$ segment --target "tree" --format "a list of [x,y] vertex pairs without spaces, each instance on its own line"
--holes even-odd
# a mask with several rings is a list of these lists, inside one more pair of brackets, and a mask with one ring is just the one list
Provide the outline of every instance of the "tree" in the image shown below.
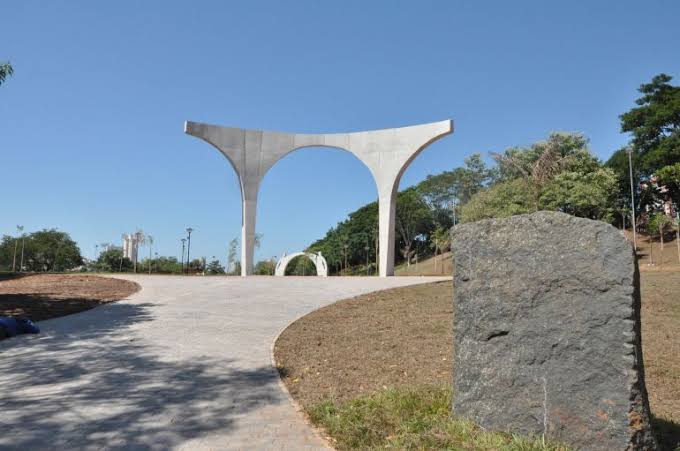
[[645,175],[649,176],[662,167],[674,164],[680,160],[680,87],[670,85],[672,77],[665,74],[660,74],[652,78],[651,83],[640,85],[639,92],[643,95],[635,101],[638,106],[620,116],[622,132],[632,132],[632,143],[634,152],[638,158],[638,162],[640,169]]
[[559,211],[576,216],[600,220],[611,221],[616,211],[615,206],[617,179],[613,171],[608,168],[600,168],[591,172],[566,171],[559,174],[550,182],[545,187],[539,198],[539,209]]
[[433,211],[434,218],[443,228],[449,228],[453,225],[451,205],[467,203],[472,196],[478,192],[495,177],[496,171],[488,168],[482,159],[480,154],[476,153],[465,159],[465,166],[433,176],[429,175],[425,180],[418,184],[416,188]]
[[230,273],[234,273],[235,264],[236,260],[236,249],[239,243],[238,238],[233,238],[229,243],[227,261],[227,271]]
[[96,262],[96,266],[98,270],[106,272],[127,272],[133,268],[133,262],[128,258],[123,256],[123,252],[121,248],[116,247],[112,247],[101,252]]
[[486,219],[507,217],[536,211],[532,200],[532,196],[524,180],[520,179],[516,179],[498,183],[478,193],[466,204],[461,209],[461,222],[471,222]]
[[437,270],[437,253],[443,253],[450,245],[450,231],[438,225],[432,234],[431,239],[430,245],[434,250],[434,257],[435,273]]
[[650,264],[653,263],[653,244],[651,238],[657,235],[660,239],[661,249],[661,256],[659,260],[661,268],[663,265],[664,239],[664,234],[671,225],[673,221],[667,215],[659,211],[651,216],[648,223],[648,232],[650,236]]
[[[28,271],[68,271],[83,264],[83,259],[78,246],[67,233],[58,231],[54,229],[45,229],[27,235],[25,239],[25,246],[24,265]],[[0,266],[10,270],[12,266],[15,238],[5,235],[0,243]]]
[[254,274],[259,275],[273,275],[275,270],[276,263],[273,259],[271,260],[264,260],[258,261],[254,268]]
[[565,169],[575,158],[576,153],[587,152],[587,140],[581,134],[554,133],[549,136],[548,141],[536,143],[527,149],[511,148],[503,154],[491,153],[499,166],[499,172],[504,180],[519,178],[525,182],[533,201],[535,210],[539,210],[540,197],[544,188],[554,177]]
[[668,196],[674,204],[676,209],[680,209],[680,162],[666,166],[658,170],[655,174],[659,185],[663,186]]
[[6,78],[13,75],[14,71],[12,66],[9,61],[4,63],[0,64],[0,85],[1,85],[5,82]]
[[431,210],[415,188],[410,188],[399,193],[397,197],[396,219],[395,223],[397,232],[399,236],[399,247],[404,258],[409,266],[411,257],[414,253],[413,246],[416,237],[422,234],[428,234],[432,229],[432,219]]
[[216,260],[213,260],[208,264],[206,269],[207,273],[212,275],[219,274],[225,274],[225,270],[224,266],[222,266],[219,260],[215,259]]

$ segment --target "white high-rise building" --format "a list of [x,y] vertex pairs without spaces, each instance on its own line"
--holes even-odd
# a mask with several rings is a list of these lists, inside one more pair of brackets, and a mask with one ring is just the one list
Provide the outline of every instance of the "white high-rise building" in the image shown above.
[[134,234],[125,234],[122,236],[123,242],[123,256],[131,260],[131,261],[135,261],[137,256],[138,244],[136,238]]

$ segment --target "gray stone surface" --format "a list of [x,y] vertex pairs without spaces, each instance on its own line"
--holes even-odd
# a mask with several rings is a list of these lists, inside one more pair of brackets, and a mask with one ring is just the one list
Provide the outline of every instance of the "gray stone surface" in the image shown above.
[[640,337],[640,302],[638,273],[631,246],[616,229],[607,224],[553,212],[541,212],[498,220],[487,220],[455,227],[452,233],[454,262],[454,414],[471,419],[485,428],[545,436],[589,450],[655,449],[656,445],[649,426],[649,409],[645,386]]
[[266,174],[278,161],[297,149],[315,146],[332,147],[345,150],[353,154],[370,170],[377,187],[379,208],[379,272],[381,276],[394,276],[394,256],[396,197],[401,177],[408,166],[421,151],[433,142],[453,132],[453,121],[447,120],[438,122],[397,128],[347,133],[323,134],[296,134],[217,126],[189,121],[185,123],[185,133],[202,139],[214,146],[227,158],[236,172],[240,182],[242,198],[242,244],[241,267],[243,276],[252,274],[257,203],[260,184]]
[[128,299],[62,318],[40,322],[42,333],[0,341],[0,449],[37,450],[312,450],[328,448],[290,403],[270,359],[271,345],[280,331],[296,318],[335,301],[376,290],[433,281],[443,278],[311,277],[190,277],[141,275],[124,277],[139,282],[144,289]]

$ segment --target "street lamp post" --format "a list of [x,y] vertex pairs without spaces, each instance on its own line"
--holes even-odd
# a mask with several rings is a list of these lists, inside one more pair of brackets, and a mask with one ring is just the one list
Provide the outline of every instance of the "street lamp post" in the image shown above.
[[183,237],[180,241],[182,242],[182,246],[181,263],[181,269],[183,275],[184,273],[184,263],[185,247],[186,239],[184,238]]
[[190,252],[191,234],[194,230],[190,227],[185,230],[188,234],[187,255],[187,263],[186,268],[187,274],[189,274],[190,268]]
[[631,210],[632,218],[633,238],[634,250],[637,251],[636,234],[635,204],[634,193],[634,186],[632,166],[632,148],[628,147],[626,151],[628,155],[629,165],[630,186],[631,194]]

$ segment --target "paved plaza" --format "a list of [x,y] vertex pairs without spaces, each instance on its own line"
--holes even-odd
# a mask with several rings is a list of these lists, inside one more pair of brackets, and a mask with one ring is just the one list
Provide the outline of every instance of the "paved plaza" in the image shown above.
[[40,323],[43,333],[36,336],[23,336],[0,342],[0,449],[215,449],[325,449],[324,443],[306,423],[290,402],[271,363],[271,347],[279,332],[298,317],[337,300],[377,290],[441,280],[433,277],[351,278],[331,277],[325,278],[125,276],[144,287],[129,299],[77,314]]

